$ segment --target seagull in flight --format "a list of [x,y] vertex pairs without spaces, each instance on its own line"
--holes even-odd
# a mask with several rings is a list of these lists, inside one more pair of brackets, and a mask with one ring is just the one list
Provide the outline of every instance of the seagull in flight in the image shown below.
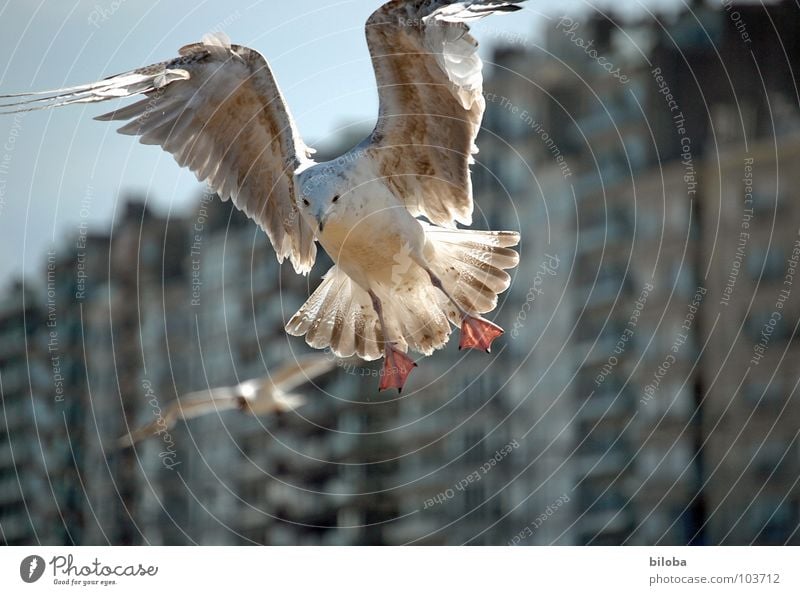
[[490,15],[516,11],[523,0],[391,0],[372,13],[366,24],[366,35],[378,86],[380,104],[377,124],[370,135],[344,155],[330,162],[317,163],[301,138],[267,62],[257,51],[232,43],[224,34],[212,34],[180,50],[177,58],[110,77],[94,83],[47,92],[0,96],[8,113],[145,95],[141,100],[95,118],[102,121],[126,120],[119,133],[138,136],[143,144],[160,146],[225,199],[229,200],[264,229],[281,263],[288,258],[298,274],[307,274],[314,264],[318,242],[335,263],[305,304],[286,324],[286,331],[342,358],[384,359],[379,389],[402,388],[416,364],[409,355],[410,350],[428,356],[448,342],[453,327],[460,327],[460,348],[488,350],[504,330],[481,316],[496,308],[499,294],[509,288],[511,277],[506,271],[518,265],[519,233],[458,228],[472,225],[473,201],[470,168],[485,107],[481,60],[467,23]]
[[119,439],[118,444],[121,448],[131,446],[140,441],[156,435],[174,427],[178,420],[187,420],[212,413],[217,413],[229,410],[238,410],[253,416],[262,416],[294,410],[305,403],[305,398],[301,395],[289,393],[294,389],[332,370],[337,363],[333,357],[316,355],[304,357],[282,367],[274,374],[263,378],[246,381],[234,387],[226,387],[194,392],[184,396],[169,405],[159,418]]

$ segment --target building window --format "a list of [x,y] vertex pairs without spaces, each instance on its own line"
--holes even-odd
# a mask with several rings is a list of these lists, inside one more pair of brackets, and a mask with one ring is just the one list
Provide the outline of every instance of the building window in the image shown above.
[[785,260],[785,255],[783,249],[777,246],[773,245],[768,248],[760,247],[754,247],[748,260],[748,272],[753,279],[757,279],[765,281],[771,281],[780,279],[784,276]]

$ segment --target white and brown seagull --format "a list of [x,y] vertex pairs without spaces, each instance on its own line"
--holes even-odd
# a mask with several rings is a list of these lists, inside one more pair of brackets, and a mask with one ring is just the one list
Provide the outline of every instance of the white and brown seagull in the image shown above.
[[118,446],[123,447],[131,446],[140,441],[167,431],[175,426],[179,420],[188,420],[206,415],[234,410],[257,417],[294,410],[305,403],[305,398],[301,395],[289,392],[332,370],[337,364],[334,358],[321,355],[313,355],[299,358],[282,366],[270,376],[246,381],[236,386],[210,389],[187,394],[172,403],[152,422],[134,430],[118,440]]
[[365,28],[379,90],[380,108],[375,131],[345,155],[328,163],[316,163],[300,136],[266,60],[257,51],[231,43],[224,35],[214,34],[181,49],[177,58],[114,76],[95,83],[47,92],[4,96],[6,113],[144,95],[144,99],[101,116],[97,120],[130,120],[118,132],[139,136],[141,143],[161,146],[226,200],[230,200],[265,230],[281,262],[288,257],[298,273],[307,274],[314,264],[318,241],[335,263],[317,289],[285,326],[288,333],[303,337],[313,348],[329,349],[339,357],[385,358],[379,389],[402,388],[414,365],[409,350],[428,355],[447,344],[453,325],[461,327],[460,347],[488,350],[503,330],[480,315],[495,309],[498,297],[511,283],[507,270],[518,265],[517,232],[457,229],[457,224],[472,225],[473,202],[470,169],[485,105],[482,89],[482,63],[467,23],[492,14],[520,10],[520,1],[476,0],[392,0],[370,15]]

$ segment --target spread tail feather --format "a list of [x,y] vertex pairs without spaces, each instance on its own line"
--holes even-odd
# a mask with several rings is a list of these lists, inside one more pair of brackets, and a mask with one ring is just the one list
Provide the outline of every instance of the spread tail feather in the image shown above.
[[286,332],[297,337],[305,335],[307,343],[313,348],[322,349],[330,348],[337,357],[349,357],[355,354],[366,360],[374,360],[382,357],[382,333],[379,327],[377,315],[374,311],[368,293],[356,284],[335,265],[326,274],[322,282],[307,301],[286,325]]
[[[445,288],[464,310],[472,314],[482,314],[490,312],[496,308],[499,294],[504,292],[510,285],[511,277],[505,270],[515,268],[519,262],[519,255],[512,247],[518,245],[520,237],[517,232],[504,231],[454,230],[427,226],[428,253],[426,256],[434,273],[439,277]],[[455,319],[453,324],[459,324],[461,320]]]
[[[426,225],[427,248],[426,256],[432,270],[442,281],[445,288],[464,310],[477,315],[491,311],[496,307],[498,294],[508,289],[511,277],[503,270],[515,267],[519,260],[518,254],[510,248],[520,241],[516,232],[449,230]],[[308,300],[286,325],[286,331],[293,336],[305,336],[308,344],[316,349],[329,349],[338,357],[358,356],[369,361],[381,358],[384,354],[384,333],[368,293],[334,265]],[[414,266],[407,271],[406,284],[396,289],[376,288],[376,292],[382,303],[387,336],[401,352],[414,351],[427,355],[447,344],[453,325],[461,325],[461,314],[442,292],[435,288],[423,268]]]
[[[293,336],[305,336],[307,344],[318,349],[330,349],[337,357],[344,358],[355,355],[370,362],[384,356],[385,336],[369,294],[335,266],[326,275],[323,281],[307,301],[286,325],[286,331]],[[412,350],[427,355],[446,344],[451,330],[449,318],[456,313],[446,311],[447,304],[440,292],[432,287],[425,276],[415,284],[415,291],[408,294],[377,289],[377,293],[383,305],[383,313],[387,328],[386,334],[400,353]]]

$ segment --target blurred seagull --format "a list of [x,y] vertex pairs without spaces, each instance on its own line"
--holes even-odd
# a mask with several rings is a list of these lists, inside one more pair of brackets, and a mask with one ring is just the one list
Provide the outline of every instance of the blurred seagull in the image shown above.
[[415,364],[406,353],[411,350],[427,355],[447,344],[453,325],[461,327],[460,347],[487,350],[504,330],[480,316],[495,309],[498,297],[511,284],[507,270],[518,265],[518,233],[456,229],[456,224],[472,225],[473,201],[469,168],[485,107],[481,61],[467,23],[494,14],[519,10],[522,0],[392,0],[373,13],[366,23],[366,34],[378,85],[380,104],[377,126],[365,140],[337,160],[316,164],[298,132],[266,60],[254,50],[231,43],[224,34],[213,34],[180,50],[177,58],[114,76],[95,83],[48,92],[4,96],[6,113],[109,100],[143,94],[142,100],[101,116],[97,120],[130,120],[118,132],[140,136],[140,143],[161,146],[226,200],[230,200],[265,230],[281,262],[288,257],[298,273],[307,274],[315,261],[317,240],[335,263],[315,292],[286,325],[287,333],[304,336],[311,347],[330,350],[339,357],[385,358],[379,389],[402,388]]
[[323,356],[308,356],[281,367],[274,375],[244,382],[236,386],[199,391],[185,395],[169,405],[159,418],[119,439],[118,446],[124,448],[174,427],[179,419],[187,420],[211,413],[237,409],[252,416],[263,416],[279,412],[291,411],[305,403],[305,398],[290,391],[318,377],[334,368],[336,364],[335,358]]

